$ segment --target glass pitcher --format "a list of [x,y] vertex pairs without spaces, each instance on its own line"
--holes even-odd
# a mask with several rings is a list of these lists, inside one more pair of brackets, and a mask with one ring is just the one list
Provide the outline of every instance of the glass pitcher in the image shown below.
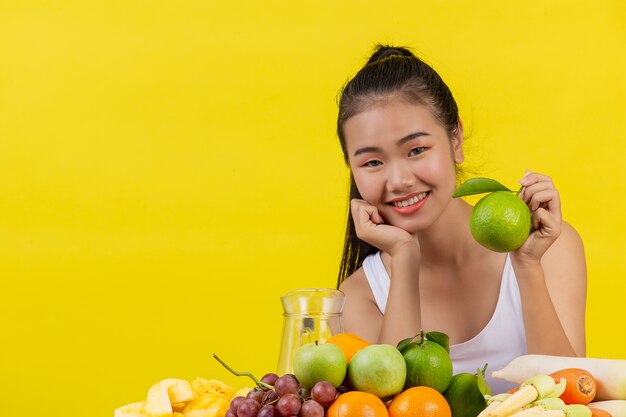
[[281,297],[284,312],[284,316],[281,347],[277,370],[277,375],[283,375],[287,373],[293,373],[293,360],[295,352],[301,345],[314,342],[322,343],[335,334],[343,332],[342,312],[346,296],[341,291],[328,288],[307,288],[291,291]]

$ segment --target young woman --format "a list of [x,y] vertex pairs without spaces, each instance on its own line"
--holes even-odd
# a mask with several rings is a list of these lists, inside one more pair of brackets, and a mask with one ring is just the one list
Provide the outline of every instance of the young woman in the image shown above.
[[[454,98],[446,85],[434,70],[406,49],[380,46],[361,70],[346,85],[340,97],[337,128],[345,159],[351,170],[351,207],[338,286],[346,295],[344,314],[345,330],[359,335],[370,342],[395,344],[401,339],[414,336],[422,329],[441,331],[449,335],[454,372],[474,372],[488,362],[490,370],[500,369],[515,357],[527,353],[585,356],[586,267],[582,242],[574,229],[562,221],[559,195],[550,177],[528,171],[519,182],[524,187],[520,195],[531,211],[533,230],[523,246],[511,253],[497,253],[484,248],[473,239],[468,225],[472,207],[462,200],[450,198],[456,188],[459,166],[463,161],[463,127]],[[489,379],[495,394],[507,388],[506,383]]]

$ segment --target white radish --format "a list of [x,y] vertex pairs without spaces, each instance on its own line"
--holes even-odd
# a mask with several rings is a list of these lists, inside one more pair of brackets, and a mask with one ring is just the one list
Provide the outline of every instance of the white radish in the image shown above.
[[543,355],[523,355],[514,359],[502,369],[492,372],[492,377],[519,384],[531,377],[541,374],[549,374],[567,368],[579,368],[588,371],[594,378],[598,385],[595,401],[610,400],[626,400],[626,360],[571,357],[566,357]]
[[626,417],[626,401],[622,400],[609,400],[607,401],[598,401],[589,403],[587,407],[600,409],[605,411],[609,413],[613,417]]

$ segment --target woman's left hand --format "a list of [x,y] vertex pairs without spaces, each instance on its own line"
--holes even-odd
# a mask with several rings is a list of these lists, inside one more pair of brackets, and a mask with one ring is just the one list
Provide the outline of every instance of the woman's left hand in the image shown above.
[[562,222],[560,198],[558,193],[550,177],[537,173],[527,171],[525,176],[519,181],[523,187],[519,196],[529,207],[531,214],[531,218],[532,230],[528,238],[522,246],[512,254],[519,259],[526,262],[539,262],[542,256],[558,237],[560,235]]

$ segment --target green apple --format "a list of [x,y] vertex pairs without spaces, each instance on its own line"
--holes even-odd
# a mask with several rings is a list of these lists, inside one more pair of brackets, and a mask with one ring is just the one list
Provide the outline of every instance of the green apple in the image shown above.
[[335,387],[339,386],[344,380],[347,370],[347,363],[343,351],[336,345],[328,343],[324,344],[316,344],[310,343],[302,346],[296,350],[294,357],[294,373],[301,386],[310,390],[317,382],[326,381],[330,383]]
[[407,369],[405,360],[400,352],[396,347],[386,344],[372,344],[358,351],[352,358],[348,367],[348,376],[350,383],[356,390],[370,393],[380,398],[384,398],[392,396],[402,391],[405,381]]

